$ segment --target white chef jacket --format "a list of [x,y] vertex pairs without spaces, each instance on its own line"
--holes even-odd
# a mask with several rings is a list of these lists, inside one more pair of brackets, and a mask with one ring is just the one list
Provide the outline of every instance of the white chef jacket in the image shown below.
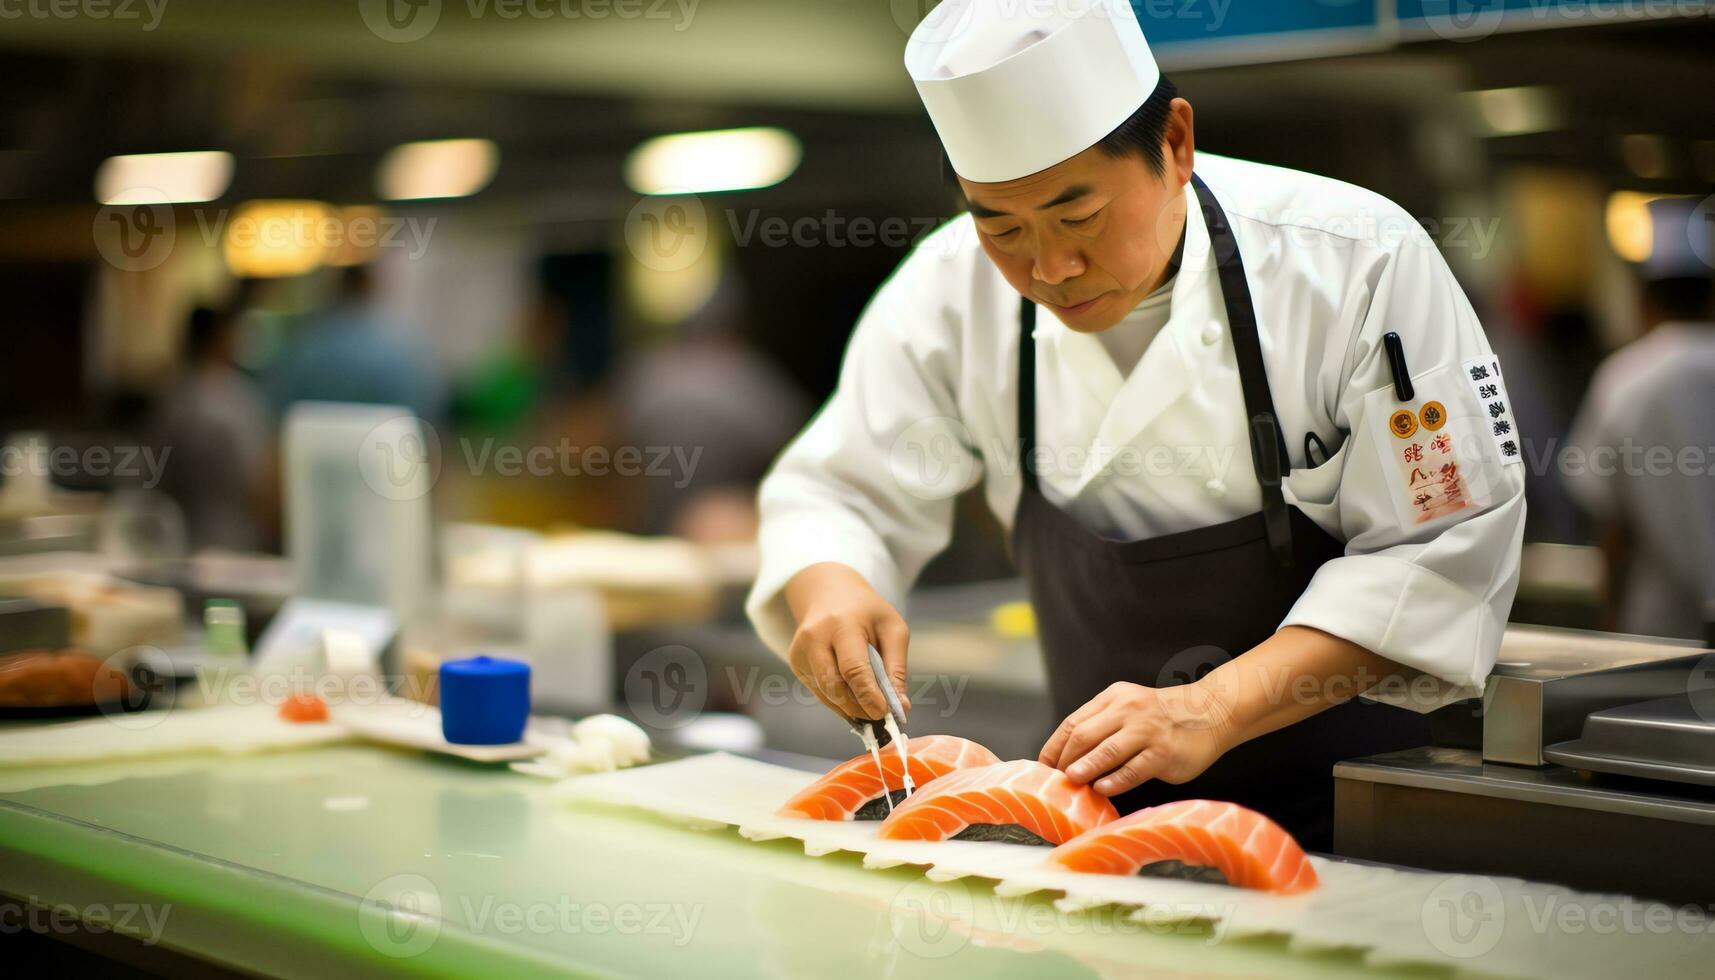
[[[1419,402],[1433,398],[1471,427],[1488,424],[1468,363],[1493,357],[1480,323],[1432,241],[1415,219],[1381,196],[1328,178],[1199,153],[1195,167],[1230,217],[1253,294],[1262,352],[1293,469],[1286,499],[1346,545],[1346,554],[1323,565],[1281,625],[1306,625],[1345,638],[1404,666],[1410,683],[1386,686],[1370,696],[1421,710],[1482,693],[1516,589],[1524,518],[1523,469],[1486,438],[1464,438],[1460,467],[1484,504],[1425,524],[1412,523],[1397,498],[1408,495],[1387,421],[1397,404],[1381,337],[1400,334]],[[783,656],[796,627],[782,590],[795,573],[820,561],[846,563],[897,608],[926,562],[947,545],[956,494],[981,480],[986,501],[1009,530],[1022,489],[1017,447],[1018,297],[982,251],[967,214],[927,237],[880,289],[853,332],[835,395],[776,463],[760,490],[762,562],[746,608],[763,641]],[[1173,285],[1171,319],[1126,377],[1094,338],[1071,331],[1049,313],[1037,317],[1038,466],[1045,495],[1089,527],[1135,540],[1213,525],[1261,510],[1238,372],[1210,239],[1194,189],[1187,183],[1184,261]],[[1333,453],[1313,466],[1304,459],[1304,433],[1314,431]],[[1171,596],[1138,596],[1139,602],[1172,602]]]

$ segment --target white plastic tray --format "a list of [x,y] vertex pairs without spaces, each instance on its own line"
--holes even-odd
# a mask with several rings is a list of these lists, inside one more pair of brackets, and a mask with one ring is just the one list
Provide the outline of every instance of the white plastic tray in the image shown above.
[[880,841],[875,822],[832,822],[777,816],[776,809],[817,775],[720,753],[628,770],[566,779],[554,791],[564,802],[629,806],[706,829],[730,824],[749,840],[796,838],[813,857],[845,850],[862,854],[864,867],[922,866],[930,880],[989,879],[1002,897],[1058,891],[1062,909],[1129,906],[1132,918],[1157,923],[1194,920],[1217,923],[1225,940],[1268,934],[1287,935],[1294,950],[1356,949],[1374,965],[1432,964],[1490,975],[1527,977],[1704,976],[1715,961],[1715,925],[1698,910],[1677,909],[1621,896],[1592,894],[1514,878],[1411,872],[1312,857],[1321,884],[1310,893],[1286,896],[1195,882],[1062,871],[1044,866],[1045,849],[992,842]]

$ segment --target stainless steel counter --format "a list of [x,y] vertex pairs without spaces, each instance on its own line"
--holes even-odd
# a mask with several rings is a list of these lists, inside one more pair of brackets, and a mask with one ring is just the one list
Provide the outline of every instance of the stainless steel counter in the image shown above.
[[1527,877],[1576,887],[1707,906],[1715,900],[1715,789],[1612,777],[1592,777],[1558,765],[1536,768],[1484,762],[1474,750],[1424,748],[1354,760],[1336,766],[1335,851],[1346,856],[1448,871]]

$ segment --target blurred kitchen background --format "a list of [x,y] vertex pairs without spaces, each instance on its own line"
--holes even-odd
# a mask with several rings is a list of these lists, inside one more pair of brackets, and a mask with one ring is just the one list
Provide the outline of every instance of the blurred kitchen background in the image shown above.
[[[74,605],[74,632],[107,606],[171,595],[153,644],[191,643],[209,597],[245,603],[252,641],[290,595],[373,601],[397,614],[408,661],[517,647],[538,663],[540,689],[573,704],[637,699],[638,664],[690,660],[676,683],[703,708],[811,718],[813,706],[745,686],[780,672],[744,626],[738,604],[753,563],[754,491],[770,460],[831,391],[849,331],[870,295],[919,238],[961,209],[900,57],[926,0],[18,0],[0,7],[0,376],[0,590]],[[1715,174],[1715,3],[1434,0],[1136,1],[1160,60],[1197,111],[1198,147],[1361,183],[1400,202],[1440,243],[1501,353],[1530,468],[1530,526],[1516,622],[1703,638],[1715,589],[1714,377],[1682,379],[1651,407],[1672,425],[1630,415],[1586,429],[1672,450],[1666,469],[1582,481],[1564,455],[1599,364],[1661,321],[1707,321]],[[994,717],[1038,709],[1040,677],[994,520],[969,495],[954,547],[933,565],[911,614],[925,662],[989,688]],[[421,424],[373,415],[290,415],[304,401],[400,405]],[[344,483],[320,466],[355,455],[380,430],[383,452]],[[1626,611],[1627,581],[1679,596],[1667,611]],[[342,546],[347,565],[390,577],[386,587],[326,570]],[[827,754],[846,755],[848,734],[823,722]],[[765,721],[770,744],[809,742]]]

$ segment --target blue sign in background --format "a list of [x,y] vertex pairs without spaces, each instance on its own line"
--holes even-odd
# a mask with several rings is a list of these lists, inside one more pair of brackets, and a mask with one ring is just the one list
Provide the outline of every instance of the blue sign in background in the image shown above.
[[1338,32],[1348,37],[1369,32],[1380,38],[1383,9],[1393,14],[1406,29],[1430,27],[1449,37],[1525,27],[1568,27],[1617,22],[1647,5],[1645,0],[1130,0],[1152,45],[1163,46],[1194,42],[1251,39]]
[[1131,0],[1147,38],[1156,45],[1274,35],[1303,32],[1342,31],[1378,28],[1377,0]]
[[1431,18],[1462,30],[1492,29],[1504,18],[1509,26],[1535,22],[1537,26],[1547,27],[1616,22],[1621,19],[1620,14],[1650,6],[1637,0],[1397,0],[1397,15],[1402,23],[1422,22]]

